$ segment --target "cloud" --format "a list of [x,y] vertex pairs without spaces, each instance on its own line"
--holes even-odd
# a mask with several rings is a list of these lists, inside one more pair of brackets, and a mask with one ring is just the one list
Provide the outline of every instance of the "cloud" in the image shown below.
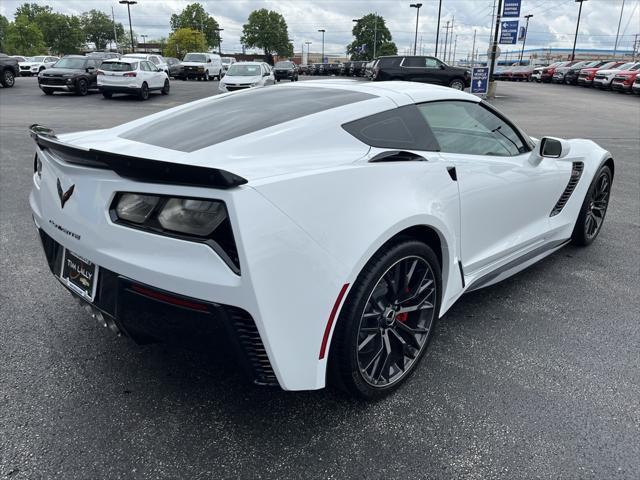
[[[373,11],[383,16],[401,53],[412,49],[415,32],[416,9],[409,7],[410,0],[202,0],[205,9],[221,23],[223,51],[241,51],[240,37],[243,25],[252,10],[263,8],[277,11],[283,15],[288,24],[290,37],[297,52],[305,41],[312,41],[311,51],[320,52],[322,38],[317,29],[325,28],[325,53],[344,54],[346,46],[352,41],[353,20]],[[522,0],[522,14],[532,14],[526,48],[572,48],[578,7],[574,0]],[[482,52],[486,51],[490,37],[494,0],[442,0],[442,12],[441,27],[445,26],[447,20],[454,22],[453,36],[457,41],[456,53],[458,58],[465,57],[472,47],[474,32],[476,32],[476,47]],[[622,0],[590,0],[584,3],[577,48],[613,48]],[[151,39],[169,36],[169,19],[172,13],[177,13],[190,2],[185,0],[140,0],[131,9],[133,27],[136,34],[146,34]],[[128,25],[127,8],[114,0],[29,0],[44,5],[49,5],[57,12],[77,15],[90,9],[98,9],[110,14],[113,6],[116,21]],[[438,1],[424,1],[420,13],[418,36],[418,50],[431,55],[435,47]],[[631,49],[640,21],[640,0],[626,0],[622,22],[619,49]],[[1,0],[0,13],[12,20],[16,8],[24,1],[12,0]],[[441,29],[440,42],[446,30]]]

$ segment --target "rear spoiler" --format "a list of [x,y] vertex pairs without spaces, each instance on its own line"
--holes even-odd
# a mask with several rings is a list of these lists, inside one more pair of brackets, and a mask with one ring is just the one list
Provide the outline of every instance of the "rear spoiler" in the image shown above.
[[59,140],[52,129],[38,124],[34,124],[29,127],[30,135],[41,149],[54,151],[65,162],[81,165],[92,168],[107,169],[113,171],[122,177],[144,182],[227,189],[248,183],[246,179],[227,171],[219,169],[148,159],[85,148],[64,143]]

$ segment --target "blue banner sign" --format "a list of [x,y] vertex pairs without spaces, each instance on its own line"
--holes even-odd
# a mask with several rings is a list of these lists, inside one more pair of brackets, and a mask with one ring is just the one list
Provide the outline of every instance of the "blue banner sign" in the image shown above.
[[489,67],[473,67],[472,70],[471,88],[470,90],[472,94],[477,94],[486,95],[488,89],[489,71]]
[[519,22],[517,21],[509,21],[501,22],[501,29],[499,43],[502,44],[516,44],[518,32],[518,26]]
[[504,0],[504,4],[502,17],[512,17],[519,18],[520,16],[521,4],[521,0]]

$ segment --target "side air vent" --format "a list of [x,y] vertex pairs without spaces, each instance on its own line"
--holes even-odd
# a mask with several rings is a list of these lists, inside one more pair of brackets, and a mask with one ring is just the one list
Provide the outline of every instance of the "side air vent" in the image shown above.
[[227,307],[227,312],[231,320],[241,346],[245,353],[250,367],[254,376],[255,383],[261,385],[278,385],[277,379],[274,373],[264,346],[254,321],[248,313],[243,310],[231,307]]
[[576,187],[582,174],[585,165],[581,162],[573,162],[573,165],[570,179],[564,191],[554,207],[550,214],[550,218],[560,213],[563,209]]

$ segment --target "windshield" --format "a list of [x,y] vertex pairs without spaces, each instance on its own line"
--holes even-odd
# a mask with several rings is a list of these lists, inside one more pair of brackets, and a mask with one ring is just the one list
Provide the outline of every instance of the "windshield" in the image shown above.
[[29,56],[28,61],[35,62],[43,62],[45,58],[44,56],[39,56],[35,57],[30,57]]
[[291,62],[283,61],[279,61],[281,62],[277,62],[275,65],[276,68],[288,68],[291,66]]
[[256,76],[261,75],[261,70],[259,65],[246,65],[233,64],[229,68],[227,75],[232,76]]
[[146,55],[132,54],[127,54],[123,57],[129,58],[146,59],[147,57]]
[[104,71],[112,71],[117,72],[132,71],[137,68],[137,62],[132,63],[118,62],[103,62],[100,69]]
[[193,53],[190,53],[186,54],[183,61],[190,62],[198,62],[205,63],[207,59],[205,55],[201,54]]
[[222,58],[221,60],[223,64],[231,64],[232,60],[231,58]]
[[86,60],[82,58],[63,58],[55,63],[54,67],[58,68],[79,69],[85,68],[85,64]]

